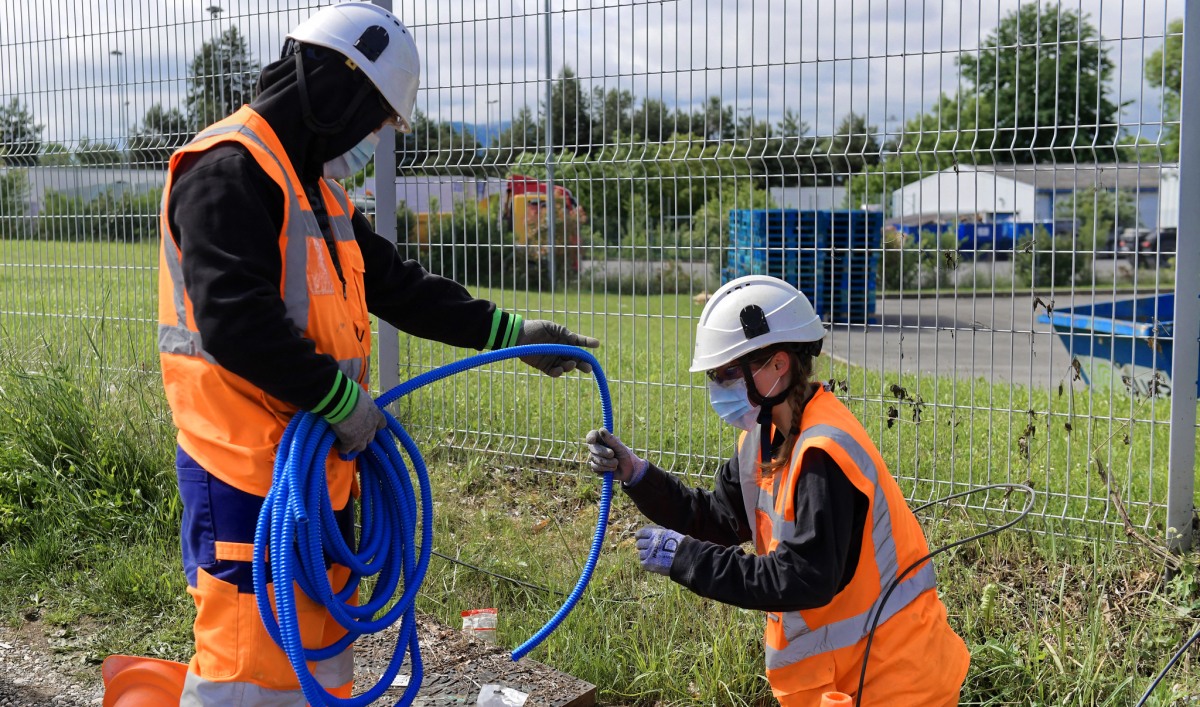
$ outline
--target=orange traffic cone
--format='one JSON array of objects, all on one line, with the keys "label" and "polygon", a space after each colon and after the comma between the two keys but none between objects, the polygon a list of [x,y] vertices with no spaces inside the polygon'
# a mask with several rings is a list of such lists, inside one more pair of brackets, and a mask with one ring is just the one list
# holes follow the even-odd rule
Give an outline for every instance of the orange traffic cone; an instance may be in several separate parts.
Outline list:
[{"label": "orange traffic cone", "polygon": [[105,688],[103,707],[157,707],[178,706],[188,669],[187,665],[175,662],[148,658],[114,655],[105,659],[102,666],[102,675]]},{"label": "orange traffic cone", "polygon": [[851,697],[843,693],[837,692],[828,692],[823,694],[820,705],[820,707],[850,707],[854,704]]}]

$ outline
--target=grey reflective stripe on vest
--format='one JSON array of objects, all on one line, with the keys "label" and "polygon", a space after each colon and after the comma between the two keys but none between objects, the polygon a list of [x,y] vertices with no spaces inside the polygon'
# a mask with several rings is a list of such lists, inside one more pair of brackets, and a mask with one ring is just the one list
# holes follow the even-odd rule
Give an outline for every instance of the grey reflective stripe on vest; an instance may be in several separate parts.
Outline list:
[{"label": "grey reflective stripe on vest", "polygon": [[[284,235],[287,239],[287,247],[284,256],[285,271],[283,293],[287,317],[298,332],[306,331],[308,323],[309,299],[307,268],[307,247],[306,238],[312,237],[323,241],[319,227],[311,211],[301,209],[297,191],[280,159],[270,150],[256,133],[246,125],[229,125],[202,131],[189,144],[213,137],[235,133],[243,135],[255,143],[275,161],[286,183],[284,194],[288,201],[287,218]],[[182,271],[177,279],[171,263],[171,252],[168,250],[168,265],[177,293],[183,293]],[[173,249],[176,260],[174,268],[179,269],[177,249]]]},{"label": "grey reflective stripe on vest", "polygon": [[[168,226],[167,194],[165,191],[162,196],[162,202],[160,207],[162,223],[160,232],[168,236],[162,239],[167,269],[173,285],[173,301],[177,318],[176,325],[180,327],[186,327],[187,322],[180,254],[177,244],[171,235]],[[160,331],[160,347],[162,337]]]},{"label": "grey reflective stripe on vest", "polygon": [[[871,456],[851,434],[833,425],[819,424],[805,429],[796,444],[797,451],[806,441],[816,438],[826,438],[843,449],[874,488],[873,496],[872,539],[881,585],[880,594],[867,612],[810,630],[800,612],[786,612],[781,615],[782,627],[788,645],[781,650],[766,646],[766,665],[769,670],[785,667],[817,654],[854,645],[866,636],[882,595],[899,572],[898,561],[888,503],[879,481],[879,471]],[[892,593],[879,620],[880,625],[924,592],[937,586],[932,564],[928,565],[909,577]],[[767,504],[775,523],[774,502],[763,489],[762,494],[768,496]],[[794,454],[789,473],[795,473],[797,465]]]},{"label": "grey reflective stripe on vest", "polygon": [[[180,707],[304,707],[307,703],[301,690],[272,690],[253,683],[236,681],[220,682],[208,680],[190,671],[188,671],[179,703]],[[335,657],[315,664],[312,671],[318,683],[327,689],[333,689],[349,683],[353,677],[353,646]]]},{"label": "grey reflective stripe on vest", "polygon": [[326,180],[328,188],[340,206],[343,213],[343,216],[330,216],[329,220],[333,234],[335,240],[340,242],[351,241],[355,240],[351,216],[352,210],[344,191],[337,183],[331,180]]},{"label": "grey reflective stripe on vest", "polygon": [[160,352],[195,357],[201,357],[210,363],[216,363],[215,359],[202,348],[201,334],[192,331],[183,326],[175,326],[160,324],[158,328],[158,348]]},{"label": "grey reflective stripe on vest", "polygon": [[795,536],[795,521],[788,521],[775,511],[775,499],[778,495],[780,488],[791,488],[790,477],[786,486],[782,486],[784,477],[796,472],[796,463],[800,449],[799,442],[795,445],[788,469],[788,475],[776,470],[772,493],[758,487],[759,442],[760,436],[756,433],[749,433],[738,452],[739,472],[739,483],[741,487],[744,505],[754,544],[757,548],[757,526],[755,510],[760,510],[767,514],[772,523],[772,536],[776,541]]},{"label": "grey reflective stripe on vest", "polygon": [[[815,630],[809,631],[798,612],[789,612],[783,616],[785,635],[789,642],[784,649],[775,649],[766,644],[766,669],[771,670],[782,668],[818,654],[853,646],[867,636],[884,589],[867,612],[825,625]],[[931,561],[908,578],[890,595],[877,624],[882,625],[923,593],[936,587],[936,576]],[[795,638],[788,637],[789,633],[795,634]]]},{"label": "grey reflective stripe on vest", "polygon": [[363,369],[363,358],[353,358],[351,359],[343,359],[337,361],[338,367],[343,374],[352,381],[359,382]]}]

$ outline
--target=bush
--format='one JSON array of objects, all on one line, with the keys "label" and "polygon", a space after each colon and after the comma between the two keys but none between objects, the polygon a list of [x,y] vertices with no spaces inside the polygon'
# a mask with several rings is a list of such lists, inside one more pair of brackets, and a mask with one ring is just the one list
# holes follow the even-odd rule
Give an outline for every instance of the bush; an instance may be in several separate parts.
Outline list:
[{"label": "bush", "polygon": [[1085,252],[1077,252],[1074,239],[1069,236],[1051,237],[1043,228],[1037,228],[1033,236],[1024,236],[1018,244],[1014,260],[1014,277],[1021,286],[1040,288],[1067,287],[1073,285],[1092,285],[1092,256]]},{"label": "bush", "polygon": [[161,189],[154,189],[139,195],[127,190],[119,196],[109,187],[93,199],[89,200],[50,190],[46,191],[38,226],[40,237],[48,240],[81,241],[99,240],[127,242],[156,238],[158,234],[158,211],[161,198]]},{"label": "bush", "polygon": [[958,259],[956,235],[951,232],[935,233],[922,229],[919,240],[915,240],[899,231],[886,232],[883,242],[882,269],[883,290],[893,291],[952,286],[952,274]]},{"label": "bush", "polygon": [[17,169],[9,169],[0,175],[0,238],[12,238],[23,234],[26,227],[26,199],[28,192],[28,180],[25,170]]},{"label": "bush", "polygon": [[[466,285],[494,284],[495,278],[502,270],[505,240],[499,230],[493,209],[482,210],[473,201],[456,202],[450,216],[440,216],[436,210],[436,204],[431,204],[427,251],[423,245],[418,259],[429,272],[449,278]],[[415,215],[405,207],[403,215],[398,211],[398,229],[407,226],[415,233]]]}]

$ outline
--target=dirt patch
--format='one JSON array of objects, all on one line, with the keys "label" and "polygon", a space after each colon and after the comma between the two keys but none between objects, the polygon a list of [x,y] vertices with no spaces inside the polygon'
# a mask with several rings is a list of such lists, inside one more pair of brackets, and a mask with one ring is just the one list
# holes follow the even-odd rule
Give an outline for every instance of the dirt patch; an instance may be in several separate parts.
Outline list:
[{"label": "dirt patch", "polygon": [[[428,615],[418,615],[418,631],[425,676],[415,706],[444,707],[475,704],[481,685],[494,684],[528,693],[530,707],[589,707],[596,703],[594,686],[533,661],[513,662],[507,650],[464,636],[460,631],[447,628]],[[98,663],[86,648],[88,637],[75,631],[30,621],[17,629],[0,626],[0,707],[91,707],[102,703],[103,694]],[[356,644],[355,665],[356,694],[364,692],[378,681],[392,656],[399,631],[398,625],[380,634],[360,638]],[[390,688],[377,704],[393,704],[403,693],[404,687]],[[411,666],[407,659],[399,674],[411,675]]]},{"label": "dirt patch", "polygon": [[[414,705],[432,707],[475,704],[481,685],[493,684],[512,688],[530,694],[526,704],[532,707],[589,707],[596,702],[594,686],[529,659],[514,664],[508,650],[463,635],[461,631],[449,628],[427,615],[418,615],[418,630],[424,674],[423,684]],[[399,630],[397,625],[382,633],[363,637],[356,643],[356,692],[364,692],[380,678],[393,654]],[[403,695],[404,687],[390,688],[386,694],[393,701]],[[411,674],[411,665],[407,658],[399,674]]]}]

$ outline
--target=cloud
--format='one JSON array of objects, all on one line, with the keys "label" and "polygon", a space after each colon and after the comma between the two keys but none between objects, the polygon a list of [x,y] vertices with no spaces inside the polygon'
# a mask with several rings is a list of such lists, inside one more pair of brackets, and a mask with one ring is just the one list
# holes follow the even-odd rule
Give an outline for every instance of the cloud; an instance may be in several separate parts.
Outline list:
[{"label": "cloud", "polygon": [[[684,111],[718,94],[740,115],[775,121],[786,109],[798,113],[819,134],[828,134],[849,110],[866,114],[871,123],[890,130],[933,105],[939,95],[959,89],[955,59],[976,49],[1002,16],[1018,6],[1016,0],[972,4],[927,0],[680,0],[657,2],[620,0],[554,0],[550,23],[553,73],[570,64],[585,88],[628,89],[639,97],[654,97]],[[45,139],[68,143],[82,137],[119,140],[153,103],[183,107],[188,63],[204,41],[234,24],[247,36],[253,54],[263,65],[276,57],[287,30],[312,13],[319,3],[257,0],[195,0],[130,4],[52,0],[41,3],[10,3],[0,21],[0,99],[19,98],[46,126]],[[412,28],[424,61],[420,108],[435,117],[470,123],[496,123],[526,105],[536,109],[546,92],[544,0],[489,0],[454,2],[395,0],[394,11]],[[1068,6],[1091,14],[1117,67],[1111,89],[1119,102],[1129,102],[1122,114],[1127,130],[1157,130],[1159,94],[1142,80],[1143,58],[1159,46],[1168,19],[1182,16],[1182,0],[1159,0],[1144,4],[1111,0],[1076,0]],[[226,7],[215,20],[204,9],[213,3]]]}]

